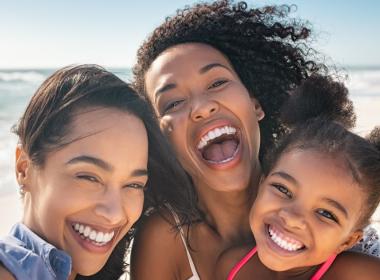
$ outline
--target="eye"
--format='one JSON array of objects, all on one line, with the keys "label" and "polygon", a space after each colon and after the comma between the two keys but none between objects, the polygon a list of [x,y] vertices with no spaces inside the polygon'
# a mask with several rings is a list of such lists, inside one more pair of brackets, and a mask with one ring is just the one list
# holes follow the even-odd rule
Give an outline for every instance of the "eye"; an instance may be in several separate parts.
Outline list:
[{"label": "eye", "polygon": [[339,223],[338,219],[337,218],[334,214],[327,210],[323,209],[319,209],[315,212],[317,212],[317,214],[323,217],[331,220],[337,223]]},{"label": "eye", "polygon": [[209,89],[216,88],[228,82],[228,80],[218,80],[214,82],[207,88]]},{"label": "eye", "polygon": [[273,183],[275,184],[270,184],[281,193],[285,195],[286,197],[291,198],[293,197],[292,192],[286,187],[280,184],[279,184]]},{"label": "eye", "polygon": [[141,189],[145,191],[146,189],[146,185],[138,183],[133,183],[126,185],[126,188],[139,189],[137,190]]},{"label": "eye", "polygon": [[90,175],[86,175],[86,174],[84,175],[80,174],[76,176],[77,178],[81,180],[85,180],[93,183],[100,183],[100,181],[97,177]]},{"label": "eye", "polygon": [[177,101],[169,102],[164,108],[164,113],[166,113],[174,109],[180,105],[184,100],[175,100]]}]

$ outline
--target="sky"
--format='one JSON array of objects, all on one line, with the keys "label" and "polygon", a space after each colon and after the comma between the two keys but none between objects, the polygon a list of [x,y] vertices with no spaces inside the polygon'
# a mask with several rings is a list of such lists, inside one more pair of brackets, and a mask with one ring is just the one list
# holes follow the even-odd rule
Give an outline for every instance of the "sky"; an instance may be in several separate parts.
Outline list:
[{"label": "sky", "polygon": [[[177,9],[200,1],[188,0],[153,0],[149,1],[113,0],[104,1],[92,0],[66,0],[62,1],[46,0],[0,0],[0,69],[33,68],[55,68],[77,63],[94,63],[109,67],[130,67],[134,62],[137,49],[150,32],[168,16],[173,15]],[[316,37],[314,47],[331,59],[334,64],[345,66],[380,66],[380,1],[374,0],[271,0],[254,0],[246,2],[255,6],[273,4],[297,4],[297,10],[292,15],[307,20],[312,24]]]}]

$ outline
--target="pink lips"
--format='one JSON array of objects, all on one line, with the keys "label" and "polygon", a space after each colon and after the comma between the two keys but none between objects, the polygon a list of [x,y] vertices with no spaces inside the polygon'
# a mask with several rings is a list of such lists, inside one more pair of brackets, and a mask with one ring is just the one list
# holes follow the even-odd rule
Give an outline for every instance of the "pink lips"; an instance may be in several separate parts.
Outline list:
[{"label": "pink lips", "polygon": [[102,254],[106,253],[112,249],[117,239],[117,237],[120,231],[120,228],[115,231],[115,234],[111,240],[107,243],[102,246],[98,246],[93,243],[89,238],[86,238],[74,229],[72,225],[70,223],[69,227],[72,234],[74,238],[81,247],[87,251],[91,252],[92,253]]}]

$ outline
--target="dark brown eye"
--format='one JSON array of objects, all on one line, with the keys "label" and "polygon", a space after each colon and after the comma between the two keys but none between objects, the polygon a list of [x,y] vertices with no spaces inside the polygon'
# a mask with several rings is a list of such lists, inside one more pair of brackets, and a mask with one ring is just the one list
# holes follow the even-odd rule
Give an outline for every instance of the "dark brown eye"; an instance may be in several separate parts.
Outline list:
[{"label": "dark brown eye", "polygon": [[315,212],[317,212],[317,214],[326,218],[334,221],[338,223],[338,219],[337,218],[334,214],[327,210],[323,209],[319,209]]},{"label": "dark brown eye", "polygon": [[293,196],[291,191],[286,187],[280,184],[273,184],[271,185],[275,188],[280,192],[289,198],[292,198]]},{"label": "dark brown eye", "polygon": [[213,83],[211,85],[208,89],[210,89],[218,87],[228,82],[226,81],[228,80],[218,80]]},{"label": "dark brown eye", "polygon": [[171,102],[167,104],[164,108],[164,113],[165,113],[172,110],[176,107],[180,105],[184,100],[178,100]]}]

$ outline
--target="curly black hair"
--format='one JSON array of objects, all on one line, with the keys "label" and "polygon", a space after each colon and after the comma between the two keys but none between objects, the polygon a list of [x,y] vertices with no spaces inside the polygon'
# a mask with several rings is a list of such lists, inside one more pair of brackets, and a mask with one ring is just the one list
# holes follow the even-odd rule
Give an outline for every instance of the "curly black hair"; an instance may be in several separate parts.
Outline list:
[{"label": "curly black hair", "polygon": [[307,45],[310,37],[310,28],[304,23],[289,16],[293,6],[268,6],[261,8],[249,8],[246,2],[235,3],[226,0],[209,3],[200,3],[177,11],[175,15],[166,19],[164,23],[157,27],[141,46],[137,53],[137,62],[133,69],[134,79],[133,86],[138,92],[146,97],[144,77],[153,61],[164,51],[173,46],[184,43],[202,43],[210,45],[224,54],[229,60],[252,97],[258,99],[267,116],[260,123],[262,142],[261,140],[260,159],[265,152],[285,130],[280,118],[280,107],[287,98],[289,90],[293,89],[313,73],[320,73],[328,71],[324,64],[316,62],[317,52]]}]

